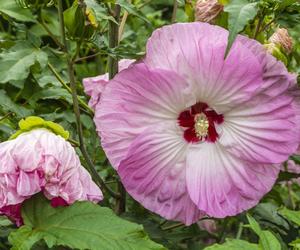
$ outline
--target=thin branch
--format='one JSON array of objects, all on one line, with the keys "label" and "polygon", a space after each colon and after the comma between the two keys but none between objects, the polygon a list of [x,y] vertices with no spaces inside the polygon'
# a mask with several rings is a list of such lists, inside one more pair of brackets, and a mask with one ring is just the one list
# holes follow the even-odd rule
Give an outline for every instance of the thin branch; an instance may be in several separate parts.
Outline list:
[{"label": "thin branch", "polygon": [[262,31],[266,31],[276,20],[276,18],[275,18],[272,20],[263,27]]},{"label": "thin branch", "polygon": [[286,185],[288,190],[288,196],[290,204],[291,204],[291,208],[294,210],[296,206],[294,201],[292,193],[292,189],[290,181],[286,181]]},{"label": "thin branch", "polygon": [[244,223],[242,222],[240,222],[238,228],[237,234],[236,235],[236,239],[240,239],[244,228]]},{"label": "thin branch", "polygon": [[9,116],[13,114],[13,112],[10,112],[6,114],[0,118],[0,121],[2,121],[9,117]]},{"label": "thin branch", "polygon": [[[118,36],[118,40],[120,43],[124,30],[124,26],[125,28],[126,21],[128,17],[129,13],[125,10],[121,21],[118,33],[119,33]],[[131,0],[128,0],[128,3],[131,3]]]},{"label": "thin branch", "polygon": [[83,130],[80,118],[80,112],[78,99],[74,71],[74,64],[68,51],[67,43],[65,33],[63,14],[62,0],[58,0],[58,11],[60,27],[61,38],[64,45],[64,51],[66,52],[68,68],[68,72],[70,80],[70,86],[72,94],[73,103],[73,107],[76,119],[76,122],[79,139],[79,147],[86,162],[93,178],[97,185],[106,190],[112,197],[117,198],[120,196],[112,191],[109,187],[106,186],[104,182],[100,176],[97,172],[92,161],[89,156],[84,144]]},{"label": "thin branch", "polygon": [[107,2],[104,2],[105,5],[109,14],[110,15],[114,15],[113,11],[112,10]]},{"label": "thin branch", "polygon": [[68,140],[73,146],[78,147],[80,146],[79,142],[78,142],[73,139],[69,138]]},{"label": "thin branch", "polygon": [[174,23],[176,22],[176,18],[178,6],[178,4],[177,0],[174,0],[173,6],[173,10],[172,15],[171,22]]},{"label": "thin branch", "polygon": [[153,0],[148,0],[146,1],[137,8],[140,9],[141,9],[151,2]]},{"label": "thin branch", "polygon": [[164,228],[161,229],[165,231],[167,230],[171,230],[179,227],[186,226],[182,223],[176,223],[178,224],[174,224]]},{"label": "thin branch", "polygon": [[103,54],[103,52],[97,52],[97,53],[90,55],[84,57],[78,58],[74,61],[75,63],[89,59],[93,58],[99,55]]},{"label": "thin branch", "polygon": [[129,13],[126,11],[125,11],[122,18],[120,25],[119,30],[118,40],[121,41],[125,26],[127,18],[128,18]]},{"label": "thin branch", "polygon": [[[119,43],[119,25],[112,21],[109,21],[109,47],[113,49],[117,47]],[[122,183],[119,180],[118,185],[118,190],[120,194],[120,198],[116,200],[116,211],[119,215],[120,214],[126,211],[126,191]],[[118,59],[111,56],[109,56],[108,61],[109,80],[110,79],[112,79],[118,72]],[[120,5],[116,4],[114,6],[113,16],[117,23],[119,23],[121,9]]]},{"label": "thin branch", "polygon": [[[113,48],[112,49],[117,47],[119,43],[119,29],[118,25],[114,22],[110,20],[109,23],[109,48]],[[108,61],[109,75],[109,79],[111,79],[117,74],[118,70],[118,60],[115,58],[111,56],[109,56]],[[119,21],[121,8],[120,5],[116,4],[114,8],[114,16],[113,16],[118,23]]]},{"label": "thin branch", "polygon": [[264,20],[265,16],[265,10],[263,9],[261,13],[261,15],[258,21],[255,31],[253,38],[256,39],[259,34],[261,30],[260,30]]},{"label": "thin branch", "polygon": [[43,19],[41,19],[39,23],[41,24],[41,25],[52,39],[56,44],[59,48],[63,49],[64,46],[56,37],[51,31],[45,23]]},{"label": "thin branch", "polygon": [[[72,94],[72,92],[71,88],[67,85],[59,74],[51,63],[48,62],[48,66],[50,70],[57,79],[70,94]],[[78,98],[78,100],[81,106],[89,112],[87,113],[89,113],[93,115],[94,114],[94,110],[89,107],[81,98]]]},{"label": "thin branch", "polygon": [[262,18],[259,18],[258,24],[257,24],[255,32],[253,37],[255,40],[260,32],[260,28],[262,24],[264,18],[260,17]]}]

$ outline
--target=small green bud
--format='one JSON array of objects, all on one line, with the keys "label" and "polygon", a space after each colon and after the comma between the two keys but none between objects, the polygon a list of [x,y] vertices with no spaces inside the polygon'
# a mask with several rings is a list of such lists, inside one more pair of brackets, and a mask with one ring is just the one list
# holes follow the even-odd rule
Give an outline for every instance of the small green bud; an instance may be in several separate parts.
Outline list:
[{"label": "small green bud", "polygon": [[268,44],[264,44],[265,49],[266,47],[267,52],[271,54],[276,58],[281,61],[282,61],[286,66],[288,62],[287,58],[284,53],[283,53],[280,45],[273,43],[266,43]]},{"label": "small green bud", "polygon": [[70,8],[64,11],[64,22],[69,36],[73,38],[80,37],[82,36],[84,32],[85,20],[85,15],[81,6],[79,5],[77,0],[75,0]]}]

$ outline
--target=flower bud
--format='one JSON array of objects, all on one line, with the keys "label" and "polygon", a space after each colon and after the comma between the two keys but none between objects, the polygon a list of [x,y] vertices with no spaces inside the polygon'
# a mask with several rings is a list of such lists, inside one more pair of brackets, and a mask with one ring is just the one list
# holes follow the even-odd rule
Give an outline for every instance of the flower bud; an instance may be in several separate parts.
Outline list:
[{"label": "flower bud", "polygon": [[203,219],[205,220],[201,220],[197,222],[198,225],[200,229],[204,230],[212,234],[215,233],[216,233],[217,229],[217,225],[215,221],[216,220],[210,219]]},{"label": "flower bud", "polygon": [[284,50],[287,54],[291,53],[293,47],[293,43],[292,39],[289,34],[287,29],[281,28],[280,28],[269,38],[269,42],[273,43],[277,45],[280,45]]},{"label": "flower bud", "polygon": [[210,23],[212,24],[223,9],[223,5],[218,2],[218,0],[198,0],[195,7],[195,20],[197,21]]},{"label": "flower bud", "polygon": [[80,37],[83,35],[85,22],[85,16],[83,11],[81,7],[78,3],[78,1],[74,1],[74,2],[71,7],[64,11],[64,20],[65,24],[69,37],[74,38]]}]

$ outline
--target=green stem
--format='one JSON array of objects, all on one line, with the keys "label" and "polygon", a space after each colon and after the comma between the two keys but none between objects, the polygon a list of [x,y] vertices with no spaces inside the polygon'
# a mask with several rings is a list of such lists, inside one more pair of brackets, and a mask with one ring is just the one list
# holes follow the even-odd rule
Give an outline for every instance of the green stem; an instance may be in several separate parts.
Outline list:
[{"label": "green stem", "polygon": [[89,59],[96,57],[104,53],[102,52],[97,52],[97,53],[90,55],[79,58],[78,58],[74,61],[75,63]]},{"label": "green stem", "polygon": [[178,4],[177,0],[174,0],[173,6],[173,10],[172,15],[171,22],[174,23],[176,22],[176,18],[178,6]]},{"label": "green stem", "polygon": [[256,39],[260,32],[261,27],[263,23],[265,15],[264,14],[264,10],[263,10],[257,24],[253,38]]},{"label": "green stem", "polygon": [[[70,94],[72,94],[72,92],[71,88],[67,85],[59,74],[51,63],[48,62],[48,66],[50,70],[57,79]],[[94,110],[89,107],[82,99],[78,98],[78,100],[80,104],[87,112],[93,116],[94,114]]]},{"label": "green stem", "polygon": [[126,191],[123,185],[119,180],[118,183],[118,190],[120,194],[120,196],[118,200],[117,198],[116,205],[116,213],[120,215],[121,214],[125,212],[126,210]]},{"label": "green stem", "polygon": [[238,230],[236,235],[236,239],[240,239],[241,236],[243,231],[244,225],[243,221],[242,223],[241,221],[239,224]]},{"label": "green stem", "polygon": [[42,18],[41,16],[41,18],[40,22],[39,22],[44,29],[56,44],[58,47],[62,49],[64,46],[56,37],[50,30]]},{"label": "green stem", "polygon": [[4,120],[11,115],[12,115],[12,112],[10,112],[6,114],[0,118],[0,121],[3,121]]},{"label": "green stem", "polygon": [[79,147],[80,146],[79,142],[76,141],[76,140],[69,138],[68,141],[76,147]]},{"label": "green stem", "polygon": [[218,238],[219,238],[218,243],[223,243],[226,236],[226,231],[229,220],[226,218],[225,217],[225,221],[224,219],[222,230]]},{"label": "green stem", "polygon": [[[111,48],[113,49],[117,47],[119,43],[119,27],[115,22],[111,21],[109,21],[109,48]],[[108,61],[109,75],[109,79],[112,79],[118,72],[118,59],[115,58],[111,56],[109,56]],[[114,7],[114,14],[113,16],[115,20],[119,23],[120,16],[120,12],[121,10],[120,5],[116,4]]]},{"label": "green stem", "polygon": [[110,188],[106,186],[104,182],[97,172],[92,161],[89,156],[84,144],[83,130],[80,117],[80,112],[78,99],[74,71],[74,63],[69,53],[68,52],[68,48],[65,33],[63,14],[62,0],[58,0],[58,11],[60,27],[61,38],[64,45],[64,50],[66,54],[67,58],[68,72],[70,80],[70,85],[73,102],[73,107],[76,119],[76,124],[78,133],[79,141],[79,147],[82,154],[87,164],[94,181],[96,182],[98,186],[106,190],[112,197],[117,198],[120,196],[113,192]]},{"label": "green stem", "polygon": [[185,225],[182,223],[176,223],[178,224],[174,224],[164,228],[161,229],[165,231],[167,230],[171,230]]},{"label": "green stem", "polygon": [[[109,21],[109,48],[113,49],[117,47],[119,43],[119,25],[112,21]],[[118,190],[120,194],[120,196],[118,200],[117,198],[116,205],[116,210],[117,214],[120,214],[126,211],[126,191],[122,183],[119,180],[118,185]],[[118,59],[111,56],[109,56],[108,61],[108,65],[109,79],[112,79],[118,72]],[[120,15],[121,9],[120,5],[116,4],[114,5],[113,6],[114,10],[113,12],[113,16],[117,23],[119,23],[120,19]]]}]

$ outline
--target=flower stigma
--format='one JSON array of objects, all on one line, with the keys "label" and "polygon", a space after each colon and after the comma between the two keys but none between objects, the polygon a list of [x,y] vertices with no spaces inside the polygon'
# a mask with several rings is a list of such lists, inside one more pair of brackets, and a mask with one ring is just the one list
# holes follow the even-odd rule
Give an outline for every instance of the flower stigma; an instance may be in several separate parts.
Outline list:
[{"label": "flower stigma", "polygon": [[195,123],[194,127],[196,134],[199,139],[201,139],[207,136],[208,136],[208,134],[209,122],[207,116],[203,113],[199,113],[201,114],[197,114],[194,119],[195,119]]}]

